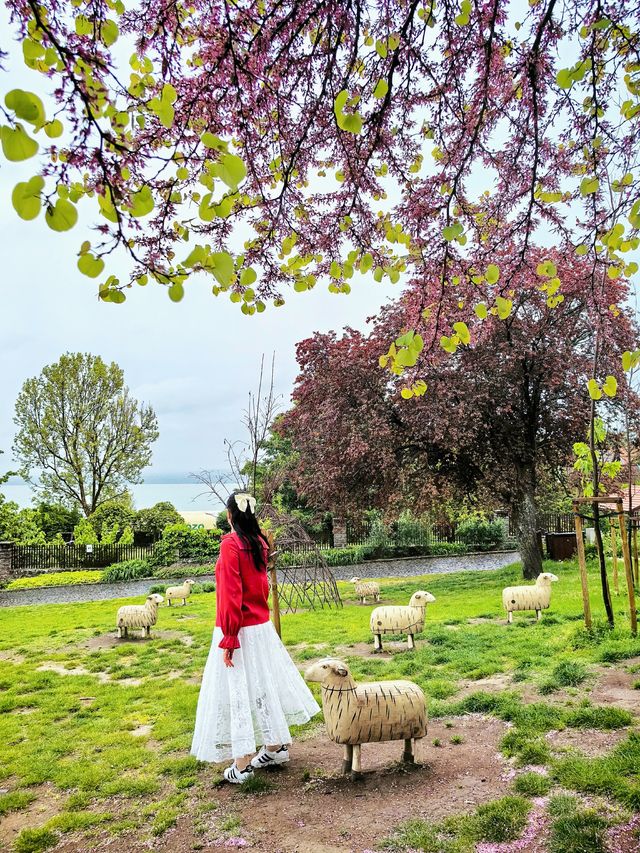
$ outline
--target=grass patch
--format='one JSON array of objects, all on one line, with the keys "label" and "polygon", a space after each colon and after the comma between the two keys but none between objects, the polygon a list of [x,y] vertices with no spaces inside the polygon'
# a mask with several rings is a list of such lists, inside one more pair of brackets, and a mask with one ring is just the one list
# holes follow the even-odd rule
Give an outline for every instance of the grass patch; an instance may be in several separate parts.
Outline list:
[{"label": "grass patch", "polygon": [[552,785],[552,781],[547,776],[534,772],[526,772],[517,777],[514,784],[514,788],[517,793],[527,796],[543,796],[548,793]]},{"label": "grass patch", "polygon": [[84,570],[80,571],[67,571],[46,573],[29,577],[20,578],[10,581],[4,589],[13,590],[33,589],[47,587],[97,583],[101,581],[103,576],[103,570]]},{"label": "grass patch", "polygon": [[56,845],[59,839],[57,834],[47,829],[42,828],[40,829],[23,829],[16,839],[14,847],[15,853],[40,853]]},{"label": "grass patch", "polygon": [[508,796],[499,800],[479,806],[473,814],[457,817],[448,818],[438,824],[432,824],[422,821],[411,821],[401,825],[382,845],[385,849],[394,850],[416,849],[430,853],[471,853],[480,842],[498,843],[517,839],[523,833],[530,807],[528,800],[518,796]]},{"label": "grass patch", "polygon": [[[0,811],[26,808],[32,800],[31,786],[50,783],[54,792],[67,795],[65,810],[54,822],[23,836],[24,845],[51,844],[68,831],[94,836],[97,825],[113,834],[134,828],[147,839],[173,826],[188,794],[202,800],[211,793],[212,774],[188,756],[199,683],[210,646],[216,596],[193,595],[187,608],[161,608],[151,641],[113,641],[115,612],[122,603],[142,603],[145,594],[127,599],[0,610],[0,676],[0,780],[11,778],[12,792],[0,798]],[[516,688],[523,679],[572,686],[599,660],[619,661],[640,653],[640,640],[629,637],[623,594],[614,603],[619,628],[609,630],[595,595],[593,601],[594,629],[587,634],[580,624],[581,591],[576,564],[547,565],[561,580],[553,589],[551,609],[539,624],[525,613],[509,628],[500,609],[502,587],[522,581],[519,565],[495,571],[380,580],[384,601],[406,604],[416,588],[428,589],[437,599],[428,609],[425,629],[415,652],[402,652],[383,659],[349,653],[352,645],[370,643],[369,608],[352,606],[282,615],[284,639],[298,665],[316,657],[338,654],[346,658],[357,680],[409,678],[425,689],[432,718],[480,711],[512,724],[500,744],[504,753],[516,758],[518,764],[551,764],[545,732],[570,726],[609,729],[629,725],[631,715],[618,709],[587,705],[568,707],[546,701],[524,704]],[[551,778],[576,791],[604,792],[629,806],[640,801],[637,772],[640,756],[632,740],[626,742],[635,763],[618,750],[606,765],[554,763]],[[520,826],[529,801],[516,797],[501,802],[490,821],[482,810],[460,823],[433,826],[412,822],[412,831],[422,833],[425,851],[434,838],[449,853],[469,849],[492,822],[509,836]],[[512,676],[512,690],[475,693],[455,702],[460,683],[496,674]],[[272,782],[262,776],[240,788],[243,795],[267,793]],[[338,583],[347,604],[357,602],[352,584]],[[292,730],[295,739],[317,729],[318,717],[310,725]],[[462,737],[448,731],[444,743],[461,744]],[[143,724],[152,727],[148,736],[136,737],[134,733]],[[40,670],[53,665],[73,674]],[[310,768],[308,781],[320,775]],[[527,788],[516,793],[531,796],[531,787]],[[116,815],[109,817],[115,799]]]},{"label": "grass patch", "polygon": [[593,809],[580,807],[578,800],[572,796],[561,795],[550,799],[548,810],[552,818],[552,823],[548,846],[549,853],[605,853],[608,849],[605,844],[605,834],[608,827],[608,821]]}]

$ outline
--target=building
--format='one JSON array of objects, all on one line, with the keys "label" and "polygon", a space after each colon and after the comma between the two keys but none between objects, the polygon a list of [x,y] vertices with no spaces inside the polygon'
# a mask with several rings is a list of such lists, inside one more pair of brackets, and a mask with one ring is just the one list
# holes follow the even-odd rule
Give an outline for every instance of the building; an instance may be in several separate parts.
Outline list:
[{"label": "building", "polygon": [[202,529],[209,530],[217,527],[216,521],[218,513],[209,511],[178,511],[186,524],[193,529]]}]

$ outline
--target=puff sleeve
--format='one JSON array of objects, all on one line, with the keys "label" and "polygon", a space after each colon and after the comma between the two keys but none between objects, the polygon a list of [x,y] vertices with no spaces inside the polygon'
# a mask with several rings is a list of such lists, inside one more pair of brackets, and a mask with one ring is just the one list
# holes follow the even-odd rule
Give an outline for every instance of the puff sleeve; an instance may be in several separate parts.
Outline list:
[{"label": "puff sleeve", "polygon": [[222,540],[221,544],[219,561],[216,572],[218,621],[224,636],[218,647],[225,649],[235,649],[241,647],[237,636],[242,624],[242,613],[243,591],[240,569],[240,554],[236,543],[230,537]]}]

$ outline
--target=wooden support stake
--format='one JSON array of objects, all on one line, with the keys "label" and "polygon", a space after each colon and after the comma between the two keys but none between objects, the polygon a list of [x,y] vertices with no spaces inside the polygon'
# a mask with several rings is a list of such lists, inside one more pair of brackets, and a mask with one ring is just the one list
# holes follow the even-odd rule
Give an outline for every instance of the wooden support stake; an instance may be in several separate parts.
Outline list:
[{"label": "wooden support stake", "polygon": [[639,576],[638,545],[638,538],[637,527],[635,523],[633,523],[633,556],[634,578],[635,584],[637,587]]},{"label": "wooden support stake", "polygon": [[637,634],[637,618],[631,559],[629,549],[629,545],[626,533],[625,519],[623,509],[622,501],[618,501],[616,507],[618,515],[620,531],[621,535],[622,547],[629,602],[629,607],[631,631],[634,636]]},{"label": "wooden support stake", "polygon": [[268,533],[267,537],[269,544],[269,552],[268,565],[270,576],[270,585],[272,596],[272,611],[273,623],[277,633],[280,638],[282,637],[281,628],[279,597],[277,578],[276,555],[275,543],[273,534]]},{"label": "wooden support stake", "polygon": [[619,596],[618,560],[616,534],[616,528],[614,519],[610,517],[610,529],[611,539],[612,557],[613,579],[613,583],[615,594]]},{"label": "wooden support stake", "polygon": [[577,500],[574,504],[574,515],[576,535],[578,558],[582,591],[585,628],[590,629],[592,625],[592,621],[589,594],[587,576],[585,551],[584,547],[582,518],[579,514],[579,508]]}]

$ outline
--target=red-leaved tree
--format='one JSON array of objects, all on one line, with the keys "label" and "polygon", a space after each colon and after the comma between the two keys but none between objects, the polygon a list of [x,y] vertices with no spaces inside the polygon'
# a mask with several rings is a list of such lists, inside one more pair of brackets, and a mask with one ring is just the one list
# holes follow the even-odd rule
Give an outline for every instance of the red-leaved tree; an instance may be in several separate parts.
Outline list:
[{"label": "red-leaved tree", "polygon": [[[492,315],[457,333],[462,338],[451,353],[428,359],[423,353],[396,381],[371,363],[374,352],[411,317],[421,293],[410,293],[383,313],[368,338],[349,329],[340,340],[334,335],[316,335],[298,345],[300,372],[294,392],[294,407],[284,416],[283,427],[299,454],[295,483],[314,505],[353,512],[369,507],[409,506],[424,511],[451,494],[474,494],[512,511],[518,529],[525,576],[535,578],[541,569],[537,530],[536,496],[541,471],[559,470],[571,463],[573,442],[583,441],[589,423],[591,402],[586,385],[593,372],[594,322],[582,291],[583,275],[589,275],[589,264],[538,251],[529,264],[548,263],[562,271],[564,300],[551,309],[535,275],[533,282],[521,276],[516,263],[511,282],[518,301],[506,322]],[[622,315],[608,310],[602,314],[600,368],[624,383],[619,354],[628,347],[633,331]],[[626,284],[608,279],[602,295],[608,305],[616,305],[626,297]],[[413,360],[411,333],[400,336],[394,344],[397,358]],[[414,399],[405,403],[401,391],[407,389],[407,372]]]}]

